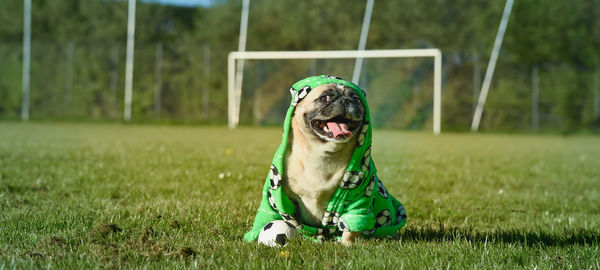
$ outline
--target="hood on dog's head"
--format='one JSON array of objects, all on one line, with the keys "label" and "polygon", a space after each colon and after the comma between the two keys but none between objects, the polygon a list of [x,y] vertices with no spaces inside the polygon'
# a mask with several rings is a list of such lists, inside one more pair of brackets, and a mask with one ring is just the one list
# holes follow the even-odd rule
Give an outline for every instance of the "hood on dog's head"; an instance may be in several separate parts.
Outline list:
[{"label": "hood on dog's head", "polygon": [[[328,142],[345,143],[363,130],[363,123],[368,123],[369,119],[368,106],[365,97],[365,93],[361,88],[354,84],[338,77],[322,75],[307,78],[295,83],[290,90],[292,96],[291,109],[295,111],[294,114],[300,114],[303,119],[303,126],[315,137],[323,142]],[[300,124],[298,119],[295,124]]]}]

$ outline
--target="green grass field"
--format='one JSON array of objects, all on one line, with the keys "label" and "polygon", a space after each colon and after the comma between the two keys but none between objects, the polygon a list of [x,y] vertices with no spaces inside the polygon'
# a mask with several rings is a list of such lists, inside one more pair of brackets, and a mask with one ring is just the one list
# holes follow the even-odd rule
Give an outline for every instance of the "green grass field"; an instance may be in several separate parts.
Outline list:
[{"label": "green grass field", "polygon": [[241,237],[251,226],[272,156],[280,140],[280,128],[241,128],[232,132],[223,127],[179,127],[96,124],[0,123],[0,268],[195,268],[352,268],[361,269],[384,268],[551,268],[599,269],[600,262],[600,138],[579,136],[496,135],[446,134],[437,137],[430,134],[381,130],[374,130],[373,157],[388,190],[406,205],[409,218],[407,226],[393,237],[376,240],[363,240],[348,249],[335,242],[315,243],[305,241],[277,249],[242,242]]}]

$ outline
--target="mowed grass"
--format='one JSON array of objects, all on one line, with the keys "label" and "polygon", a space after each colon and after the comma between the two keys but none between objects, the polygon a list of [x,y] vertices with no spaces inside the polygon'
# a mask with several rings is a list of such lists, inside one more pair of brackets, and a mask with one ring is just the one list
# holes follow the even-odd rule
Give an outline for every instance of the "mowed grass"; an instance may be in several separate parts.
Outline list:
[{"label": "mowed grass", "polygon": [[315,268],[360,269],[387,268],[552,268],[599,269],[600,263],[600,137],[566,136],[445,134],[436,137],[428,133],[375,130],[373,156],[381,177],[390,192],[405,204],[409,218],[407,226],[392,237],[375,240],[363,240],[349,248],[334,242],[316,243],[305,241],[277,249],[242,242],[242,235],[250,228],[259,204],[261,190],[274,152],[281,139],[281,128],[242,128],[232,131],[224,127],[180,127],[95,124],[0,123],[0,268],[45,268],[58,269],[81,268]]}]

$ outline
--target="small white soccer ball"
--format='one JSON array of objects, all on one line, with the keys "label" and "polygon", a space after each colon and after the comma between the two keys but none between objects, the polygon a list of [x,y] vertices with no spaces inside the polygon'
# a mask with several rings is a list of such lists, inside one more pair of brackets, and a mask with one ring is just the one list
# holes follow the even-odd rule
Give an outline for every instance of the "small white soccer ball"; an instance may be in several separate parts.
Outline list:
[{"label": "small white soccer ball", "polygon": [[296,239],[300,236],[299,235],[296,229],[290,224],[282,220],[275,220],[266,224],[260,232],[258,238],[258,243],[273,247],[278,247],[283,246],[291,240]]}]

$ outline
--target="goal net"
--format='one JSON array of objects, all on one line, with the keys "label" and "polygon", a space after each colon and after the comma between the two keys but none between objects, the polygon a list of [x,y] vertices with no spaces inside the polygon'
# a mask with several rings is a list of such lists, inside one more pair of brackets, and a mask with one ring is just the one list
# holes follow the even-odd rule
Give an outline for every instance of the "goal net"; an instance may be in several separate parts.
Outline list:
[{"label": "goal net", "polygon": [[416,128],[430,122],[434,134],[439,134],[441,130],[441,51],[437,49],[406,49],[406,50],[326,51],[267,51],[231,52],[228,57],[228,122],[230,128],[235,128],[240,122],[240,115],[257,123],[262,124],[276,123],[281,120],[289,103],[289,86],[299,79],[314,75],[334,75],[350,80],[354,66],[355,59],[361,58],[365,59],[359,85],[366,90],[374,126],[386,127],[385,122],[403,122],[403,127]]}]

